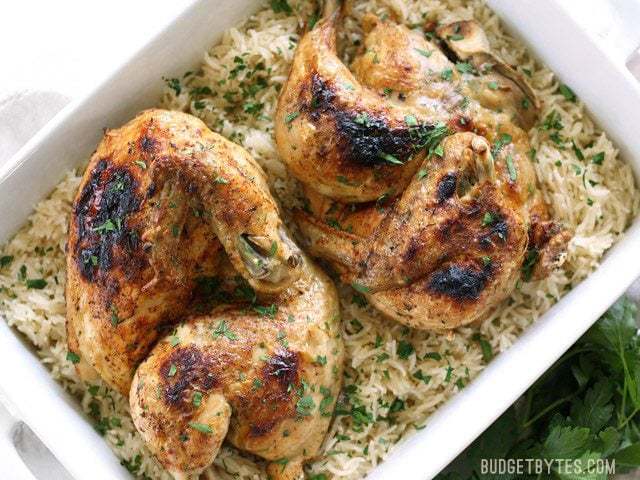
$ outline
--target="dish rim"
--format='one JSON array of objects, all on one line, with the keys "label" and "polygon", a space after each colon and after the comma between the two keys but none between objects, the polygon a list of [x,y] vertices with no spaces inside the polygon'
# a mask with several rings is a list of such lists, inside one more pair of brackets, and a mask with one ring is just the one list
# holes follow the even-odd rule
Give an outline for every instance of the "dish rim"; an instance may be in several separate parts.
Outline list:
[{"label": "dish rim", "polygon": [[[526,330],[509,350],[498,355],[473,382],[438,409],[429,419],[427,427],[395,446],[385,461],[369,474],[368,478],[432,478],[494,420],[589,327],[640,273],[640,263],[629,262],[626,254],[640,251],[640,216],[637,216],[623,238],[608,251],[599,267]],[[25,192],[30,200],[29,206],[14,207],[10,215],[0,220],[0,240],[5,241],[23,224],[36,201],[42,200],[62,175],[31,185],[40,172],[51,173],[51,167],[46,167],[47,152],[57,155],[53,166],[79,165],[70,159],[88,157],[78,152],[90,144],[96,145],[105,120],[126,119],[144,105],[151,106],[161,87],[159,79],[135,101],[114,106],[104,102],[115,88],[136,73],[136,64],[172,38],[192,41],[188,22],[197,23],[198,16],[233,6],[248,12],[259,4],[258,0],[187,0],[184,10],[163,26],[144,46],[114,69],[104,81],[62,110],[0,169],[0,198],[7,202]],[[637,181],[640,168],[640,138],[635,138],[612,117],[621,113],[640,121],[640,88],[628,71],[608,57],[573,20],[559,1],[551,0],[488,0],[489,6],[498,14],[505,25],[560,78],[569,79],[573,89],[589,106],[590,114],[603,125],[634,169]],[[7,374],[0,376],[0,389],[20,415],[75,478],[84,478],[88,471],[95,478],[131,478],[105,441],[90,427],[76,400],[66,393],[16,331],[3,322],[0,326],[0,361],[13,366]],[[597,58],[604,71],[595,81],[580,81],[569,56],[584,52],[586,47]],[[598,92],[598,82],[608,82],[617,86],[614,105],[604,105],[592,97]],[[550,58],[550,49],[559,38],[573,35],[573,46]],[[525,24],[534,16],[547,22],[547,26],[537,33]],[[87,139],[78,145],[60,145],[66,134],[80,138],[85,131]],[[164,72],[179,72],[181,62],[173,60],[173,66]],[[211,43],[204,43],[195,49],[201,54]],[[573,323],[562,320],[572,317],[579,319]],[[536,360],[533,364],[528,361],[533,352]],[[140,92],[128,91],[128,98]],[[151,77],[146,71],[140,78]],[[92,114],[87,110],[97,104]],[[65,152],[66,162],[59,158]]]}]

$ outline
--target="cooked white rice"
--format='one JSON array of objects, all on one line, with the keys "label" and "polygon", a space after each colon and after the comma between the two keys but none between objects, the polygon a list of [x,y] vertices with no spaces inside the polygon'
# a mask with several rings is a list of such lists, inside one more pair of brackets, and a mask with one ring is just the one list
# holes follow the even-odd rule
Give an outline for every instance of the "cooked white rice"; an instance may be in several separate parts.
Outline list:
[{"label": "cooked white rice", "polygon": [[[630,166],[623,162],[605,134],[594,125],[580,102],[571,102],[558,92],[559,83],[552,72],[531,58],[523,46],[505,33],[498,20],[480,0],[370,0],[356,3],[345,29],[352,42],[360,36],[357,20],[367,11],[394,15],[409,25],[422,25],[427,20],[475,18],[483,25],[495,50],[508,62],[531,74],[531,83],[545,107],[541,119],[555,110],[564,126],[560,134],[569,139],[562,148],[548,138],[551,132],[537,126],[530,132],[532,145],[537,151],[535,167],[546,197],[557,218],[575,231],[564,266],[544,281],[522,283],[488,321],[447,334],[422,333],[381,318],[376,312],[352,302],[353,291],[341,286],[345,341],[347,354],[345,382],[354,414],[340,415],[335,419],[324,446],[322,457],[309,466],[311,473],[343,478],[361,478],[385,457],[395,442],[425,425],[429,415],[477,375],[486,366],[481,341],[495,353],[506,350],[526,328],[566,292],[596,269],[605,251],[617,241],[638,211],[640,197]],[[143,445],[130,420],[126,400],[102,385],[82,385],[66,357],[64,284],[65,280],[64,249],[71,202],[80,180],[80,172],[70,172],[48,199],[37,204],[35,213],[0,255],[14,257],[0,261],[0,314],[31,341],[54,377],[76,396],[114,451],[134,474],[154,478],[169,478]],[[295,204],[296,185],[277,156],[272,133],[278,90],[285,80],[299,37],[300,25],[315,9],[314,1],[290,1],[294,14],[276,13],[268,5],[238,28],[228,30],[220,43],[209,50],[200,69],[177,80],[170,79],[161,106],[192,112],[204,120],[210,127],[247,148],[268,172],[271,184],[285,210]],[[214,465],[219,478],[264,478],[261,463],[225,446]],[[571,141],[584,153],[583,161],[576,156]],[[605,156],[600,165],[591,160],[601,151]],[[348,47],[345,56],[353,53],[355,47]],[[44,289],[36,280],[45,279]]]}]

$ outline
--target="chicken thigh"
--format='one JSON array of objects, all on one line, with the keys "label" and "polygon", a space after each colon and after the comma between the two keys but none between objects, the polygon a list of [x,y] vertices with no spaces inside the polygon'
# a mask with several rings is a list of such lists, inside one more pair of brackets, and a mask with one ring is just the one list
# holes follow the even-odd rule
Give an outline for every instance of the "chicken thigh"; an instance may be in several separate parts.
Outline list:
[{"label": "chicken thigh", "polygon": [[538,103],[525,80],[490,51],[486,37],[476,22],[458,22],[435,29],[430,39],[401,25],[369,15],[364,20],[365,40],[350,69],[337,57],[336,30],[342,12],[338,2],[328,0],[322,20],[302,37],[287,81],[279,99],[275,130],[278,151],[290,170],[306,187],[308,208],[295,214],[312,254],[329,260],[341,275],[386,315],[417,328],[449,329],[483,318],[512,291],[524,262],[539,259],[533,272],[542,277],[561,262],[569,234],[549,219],[529,156],[530,148],[525,130],[535,122]]}]

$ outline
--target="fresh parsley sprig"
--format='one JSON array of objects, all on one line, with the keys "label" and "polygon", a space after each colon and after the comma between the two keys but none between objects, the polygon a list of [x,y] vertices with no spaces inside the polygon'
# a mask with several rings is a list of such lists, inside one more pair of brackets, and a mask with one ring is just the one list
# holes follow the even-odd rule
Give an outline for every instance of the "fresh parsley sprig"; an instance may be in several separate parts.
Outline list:
[{"label": "fresh parsley sprig", "polygon": [[[495,477],[481,473],[480,459],[512,458],[516,459],[573,460],[582,461],[581,466],[600,459],[615,460],[617,473],[640,466],[640,338],[636,324],[637,310],[633,302],[623,297],[607,311],[591,329],[540,378],[535,384],[440,475],[440,479],[486,479]],[[552,471],[553,477],[563,480],[605,480],[607,475],[596,471],[566,472],[557,469]],[[500,480],[509,480],[516,475],[500,475]],[[536,474],[517,478],[539,478]]]}]

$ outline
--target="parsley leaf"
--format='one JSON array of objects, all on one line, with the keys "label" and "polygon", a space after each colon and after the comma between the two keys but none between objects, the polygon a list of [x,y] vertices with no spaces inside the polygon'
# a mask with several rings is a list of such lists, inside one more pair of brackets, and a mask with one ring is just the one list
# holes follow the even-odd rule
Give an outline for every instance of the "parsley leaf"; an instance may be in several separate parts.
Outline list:
[{"label": "parsley leaf", "polygon": [[234,332],[230,330],[225,320],[221,320],[218,324],[213,333],[213,335],[216,339],[222,336],[232,341],[237,340],[237,336]]},{"label": "parsley leaf", "polygon": [[274,13],[282,13],[291,14],[293,11],[291,7],[288,3],[287,0],[271,0],[270,5]]},{"label": "parsley leaf", "polygon": [[397,350],[397,354],[399,358],[404,359],[408,359],[411,354],[415,352],[415,350],[412,344],[404,340],[401,340],[398,345]]},{"label": "parsley leaf", "polygon": [[189,422],[189,426],[195,430],[205,434],[211,434],[214,432],[213,431],[212,427],[207,424],[195,422]]},{"label": "parsley leaf", "polygon": [[566,85],[562,83],[559,87],[559,93],[562,94],[565,99],[571,102],[576,102],[577,98],[577,97],[573,91]]}]

